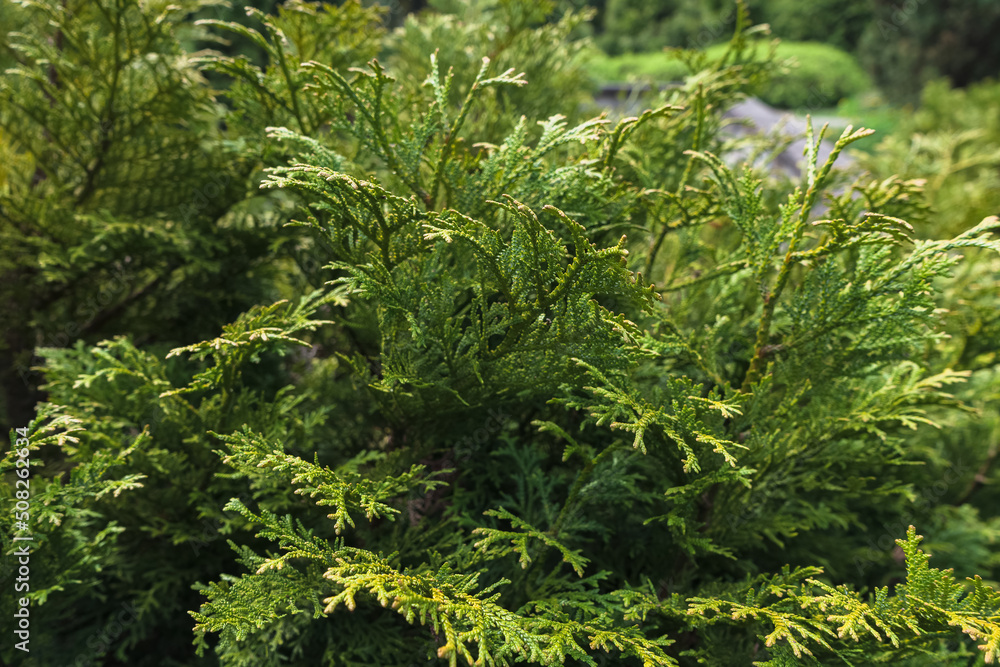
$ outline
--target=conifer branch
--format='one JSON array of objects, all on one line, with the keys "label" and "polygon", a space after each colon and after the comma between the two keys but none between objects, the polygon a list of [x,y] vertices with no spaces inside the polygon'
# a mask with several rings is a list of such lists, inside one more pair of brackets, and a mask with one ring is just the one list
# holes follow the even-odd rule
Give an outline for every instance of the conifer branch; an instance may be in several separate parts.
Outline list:
[{"label": "conifer branch", "polygon": [[873,131],[862,128],[856,131],[849,125],[834,146],[820,171],[816,172],[818,149],[827,128],[825,124],[814,142],[811,120],[808,120],[806,139],[807,169],[805,194],[801,196],[801,205],[793,223],[791,235],[788,241],[788,246],[773,285],[763,298],[763,312],[757,330],[750,364],[740,390],[748,393],[754,384],[758,382],[763,371],[771,325],[777,304],[786,285],[795,261],[797,246],[803,236],[806,221],[820,193],[823,189],[833,165],[842,150],[850,144],[873,133]]},{"label": "conifer branch", "polygon": [[427,210],[433,210],[433,196],[424,190],[415,176],[400,164],[395,150],[389,141],[385,125],[384,93],[386,85],[395,80],[387,74],[377,60],[373,59],[369,64],[370,72],[356,68],[350,70],[359,74],[362,81],[367,82],[370,87],[370,97],[366,100],[362,98],[355,89],[339,72],[328,66],[315,62],[309,62],[302,64],[305,69],[314,71],[318,78],[321,74],[333,87],[352,101],[373,133],[375,144],[388,169],[399,176],[404,182],[419,198]]}]

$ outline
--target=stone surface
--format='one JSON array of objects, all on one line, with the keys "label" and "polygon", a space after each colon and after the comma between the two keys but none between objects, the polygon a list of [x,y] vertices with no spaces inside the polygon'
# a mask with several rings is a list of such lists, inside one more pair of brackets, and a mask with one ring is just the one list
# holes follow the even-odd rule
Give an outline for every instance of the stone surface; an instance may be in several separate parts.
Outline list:
[{"label": "stone surface", "polygon": [[[735,137],[748,137],[755,134],[769,134],[777,132],[792,142],[769,163],[771,173],[796,179],[800,178],[804,160],[806,122],[805,118],[789,111],[776,109],[756,98],[747,98],[727,111],[723,116],[730,121],[724,128],[724,132]],[[638,115],[646,108],[645,97],[651,91],[649,86],[634,87],[627,84],[610,84],[601,88],[594,101],[613,116]],[[749,147],[735,150],[721,157],[733,167],[749,157],[751,151]],[[821,143],[819,163],[823,165],[833,148],[833,142],[827,139]],[[813,118],[814,129],[818,132],[824,121],[835,125],[842,119],[834,118]],[[843,169],[852,163],[850,156],[842,153],[837,162],[837,167]]]}]

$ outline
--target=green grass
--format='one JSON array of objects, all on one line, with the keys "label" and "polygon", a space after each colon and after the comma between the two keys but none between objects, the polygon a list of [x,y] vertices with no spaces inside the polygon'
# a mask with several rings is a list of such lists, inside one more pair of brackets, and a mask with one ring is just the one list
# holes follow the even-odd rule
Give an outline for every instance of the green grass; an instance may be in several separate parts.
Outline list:
[{"label": "green grass", "polygon": [[832,113],[844,119],[856,127],[864,127],[876,130],[876,134],[868,140],[859,142],[853,148],[871,153],[882,139],[894,133],[900,122],[900,109],[891,107],[880,94],[874,91],[870,91],[844,99]]},{"label": "green grass", "polygon": [[829,123],[828,137],[837,137],[849,124],[855,128],[865,127],[877,131],[874,136],[852,144],[851,149],[873,153],[881,140],[893,134],[899,126],[902,111],[898,108],[890,106],[877,91],[872,90],[843,99],[837,106],[816,109],[812,108],[789,110],[805,121],[806,115],[811,116],[815,128],[819,128],[825,123]]},{"label": "green grass", "polygon": [[667,52],[660,52],[625,54],[617,56],[609,56],[601,52],[596,52],[587,65],[592,77],[600,84],[637,81],[668,82],[682,79],[687,71],[686,66]]}]

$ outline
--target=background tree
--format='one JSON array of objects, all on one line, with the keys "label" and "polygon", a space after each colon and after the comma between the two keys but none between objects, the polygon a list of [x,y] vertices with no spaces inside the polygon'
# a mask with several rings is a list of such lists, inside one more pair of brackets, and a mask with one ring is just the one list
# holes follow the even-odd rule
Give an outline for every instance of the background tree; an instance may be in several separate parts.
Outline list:
[{"label": "background tree", "polygon": [[994,3],[981,0],[959,3],[930,0],[923,2],[896,3],[878,0],[874,4],[874,19],[867,28],[859,46],[859,56],[889,97],[899,102],[916,102],[924,84],[939,77],[947,77],[954,86],[964,87],[983,78],[996,76],[1000,55],[1000,46],[993,37],[1000,28],[1000,8]]}]

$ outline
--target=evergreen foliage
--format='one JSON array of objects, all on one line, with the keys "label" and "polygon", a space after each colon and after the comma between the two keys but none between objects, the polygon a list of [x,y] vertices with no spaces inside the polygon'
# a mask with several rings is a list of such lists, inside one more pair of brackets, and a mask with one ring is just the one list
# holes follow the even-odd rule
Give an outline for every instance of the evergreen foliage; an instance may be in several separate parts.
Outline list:
[{"label": "evergreen foliage", "polygon": [[905,178],[922,180],[927,201],[939,215],[946,210],[949,223],[946,231],[957,232],[1000,210],[1000,116],[994,113],[1000,102],[1000,84],[990,81],[974,84],[965,89],[953,89],[942,79],[927,85],[922,94],[920,108],[902,119],[895,131],[880,142],[877,151],[861,157],[865,168],[883,177],[898,173]]},{"label": "evergreen foliage", "polygon": [[13,29],[4,41],[4,63],[8,66],[0,84],[0,219],[5,251],[0,262],[0,297],[11,315],[3,325],[4,424],[24,424],[30,416],[38,379],[31,371],[37,346],[64,346],[80,338],[92,343],[127,331],[140,340],[168,345],[202,339],[215,331],[221,321],[207,312],[231,319],[257,302],[279,296],[262,278],[284,240],[272,210],[253,210],[248,194],[257,185],[248,180],[258,157],[234,145],[218,130],[224,111],[179,40],[196,37],[198,29],[184,18],[201,3],[39,2],[10,3]]},{"label": "evergreen foliage", "polygon": [[[137,57],[136,86],[155,86],[160,67],[176,95],[205,112],[199,132],[160,128],[162,150],[139,155],[175,161],[184,180],[232,169],[251,181],[261,165],[260,193],[236,193],[192,219],[172,212],[185,204],[115,159],[104,181],[93,177],[43,128],[2,146],[22,171],[5,170],[4,213],[42,202],[51,219],[84,236],[70,221],[90,208],[72,198],[91,190],[92,216],[83,218],[111,239],[121,223],[160,232],[161,243],[119,250],[156,272],[172,242],[191,255],[184,265],[205,281],[245,274],[199,270],[230,237],[260,243],[261,267],[243,293],[256,301],[231,318],[223,308],[207,314],[218,325],[203,337],[195,326],[145,341],[177,311],[164,310],[133,331],[95,344],[43,348],[44,400],[27,430],[32,461],[32,652],[23,665],[993,664],[1000,653],[1000,596],[991,544],[999,534],[990,468],[1000,442],[1000,329],[995,324],[1000,219],[992,216],[942,239],[914,228],[931,220],[920,182],[840,174],[837,157],[872,131],[848,128],[825,160],[810,123],[802,181],[778,182],[759,166],[774,146],[752,146],[751,160],[735,165],[730,154],[747,146],[719,134],[724,110],[774,73],[774,61],[759,57],[766,30],[752,26],[741,2],[729,47],[717,58],[685,51],[692,73],[684,85],[659,93],[652,108],[635,118],[578,118],[555,107],[530,71],[575,91],[577,69],[553,70],[582,47],[569,39],[577,14],[544,24],[551,6],[519,0],[483,3],[467,23],[427,13],[388,37],[373,29],[378,15],[355,4],[286,3],[275,17],[252,11],[260,28],[212,20],[193,25],[180,12],[139,2],[88,3],[95,13],[60,29],[90,39],[96,53],[112,47],[96,38],[101,22],[120,27],[124,43],[163,29],[164,39],[211,30],[239,35],[259,48],[264,60],[200,53],[196,61],[169,40],[174,58]],[[39,82],[5,123],[29,123],[32,108],[55,106],[44,93],[81,94],[69,73],[101,82],[116,71],[114,56],[95,70],[60,74],[60,87],[42,75],[50,61],[78,53],[72,47],[41,55],[61,3],[24,3],[38,54],[4,78],[5,96]],[[192,64],[227,77],[227,109],[203,83]],[[134,619],[106,639],[108,621],[127,603]],[[5,555],[13,552],[12,512],[3,513]],[[44,179],[30,186],[36,156],[50,156]],[[93,126],[53,112],[68,134]],[[934,566],[914,527],[927,525]],[[19,446],[0,462],[12,480]],[[948,529],[970,549],[948,553]],[[141,152],[144,134],[120,145]]]}]

